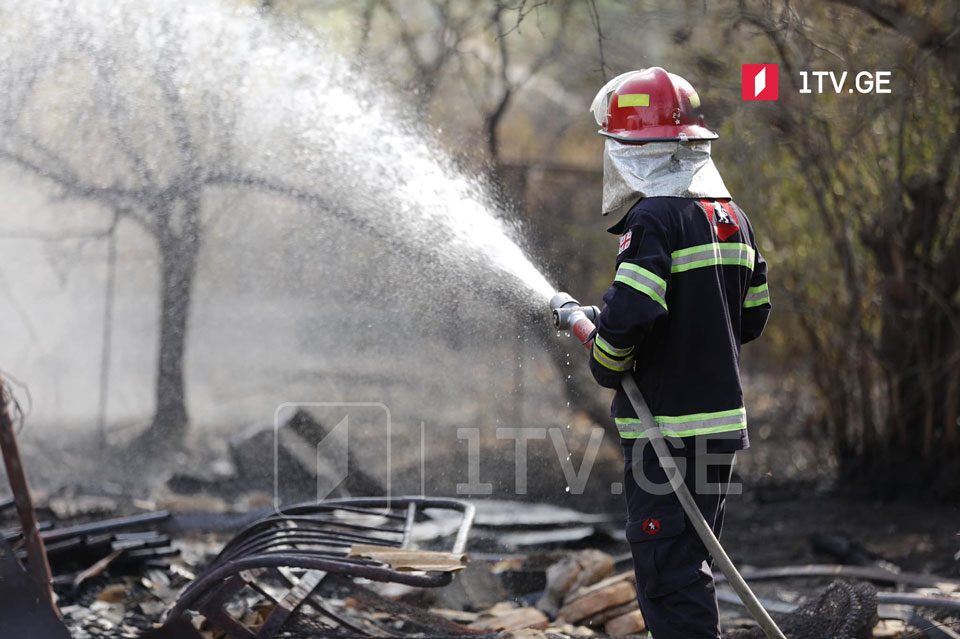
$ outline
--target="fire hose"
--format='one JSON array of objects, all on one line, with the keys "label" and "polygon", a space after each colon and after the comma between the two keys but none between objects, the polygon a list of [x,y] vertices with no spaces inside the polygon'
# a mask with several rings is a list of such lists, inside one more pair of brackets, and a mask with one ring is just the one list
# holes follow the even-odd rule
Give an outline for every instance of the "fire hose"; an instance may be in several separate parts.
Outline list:
[{"label": "fire hose", "polygon": [[[673,490],[693,527],[718,567],[740,599],[769,639],[787,639],[757,598],[738,571],[701,513],[674,459],[670,453],[659,427],[652,414],[632,375],[624,374],[621,378],[621,385],[644,427],[644,433],[652,445]],[[592,347],[592,336],[595,329],[594,322],[599,314],[599,309],[593,305],[585,307],[567,293],[557,292],[550,302],[554,324],[559,330],[570,330],[589,351]]]}]

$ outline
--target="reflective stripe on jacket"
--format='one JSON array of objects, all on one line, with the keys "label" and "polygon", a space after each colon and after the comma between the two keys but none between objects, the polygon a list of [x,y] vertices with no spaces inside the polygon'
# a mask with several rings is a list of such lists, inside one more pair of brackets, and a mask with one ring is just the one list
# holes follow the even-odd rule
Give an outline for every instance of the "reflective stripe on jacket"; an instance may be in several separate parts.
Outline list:
[{"label": "reflective stripe on jacket", "polygon": [[604,296],[605,305],[598,320],[590,367],[600,384],[618,389],[611,409],[622,438],[643,438],[643,427],[619,386],[619,378],[626,370],[634,375],[662,433],[669,438],[709,437],[727,442],[717,449],[732,450],[747,447],[746,419],[739,373],[740,346],[761,335],[771,308],[766,263],[758,251],[750,222],[745,213],[731,200],[656,197],[640,200],[611,231],[622,236],[613,284]]}]

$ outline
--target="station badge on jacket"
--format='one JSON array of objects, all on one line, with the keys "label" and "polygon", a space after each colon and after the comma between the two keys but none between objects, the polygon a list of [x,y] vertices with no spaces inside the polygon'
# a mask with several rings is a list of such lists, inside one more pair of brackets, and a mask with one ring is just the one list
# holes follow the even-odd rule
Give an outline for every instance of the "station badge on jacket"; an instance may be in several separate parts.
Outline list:
[{"label": "station badge on jacket", "polygon": [[700,199],[700,202],[717,236],[721,241],[725,241],[740,230],[736,214],[729,202],[722,200]]}]

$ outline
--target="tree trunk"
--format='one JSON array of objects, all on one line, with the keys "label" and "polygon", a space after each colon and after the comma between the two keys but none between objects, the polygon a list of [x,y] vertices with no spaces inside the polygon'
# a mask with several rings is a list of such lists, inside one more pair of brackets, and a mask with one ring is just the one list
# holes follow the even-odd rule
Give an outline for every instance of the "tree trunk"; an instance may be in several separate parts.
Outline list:
[{"label": "tree trunk", "polygon": [[200,245],[199,220],[199,198],[187,196],[157,215],[158,223],[157,233],[159,256],[161,267],[161,294],[159,320],[159,341],[155,395],[155,413],[150,427],[140,438],[141,444],[168,449],[181,445],[187,431],[188,417],[185,400],[184,377],[184,365],[192,288]]}]

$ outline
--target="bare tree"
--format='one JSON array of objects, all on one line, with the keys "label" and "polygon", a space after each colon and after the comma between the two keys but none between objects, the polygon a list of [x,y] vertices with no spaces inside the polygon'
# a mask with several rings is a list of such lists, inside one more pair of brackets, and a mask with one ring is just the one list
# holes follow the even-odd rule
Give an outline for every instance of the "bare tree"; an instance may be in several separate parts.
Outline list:
[{"label": "bare tree", "polygon": [[[152,55],[139,56],[112,43],[92,45],[82,31],[57,41],[25,42],[0,70],[0,81],[5,95],[0,112],[0,161],[48,181],[58,197],[96,202],[116,214],[118,220],[135,223],[157,242],[160,276],[155,411],[151,427],[138,440],[148,451],[179,444],[187,430],[188,420],[185,397],[184,368],[194,281],[203,238],[203,210],[207,196],[221,188],[263,191],[313,205],[323,202],[320,196],[263,174],[243,168],[242,151],[237,149],[237,106],[233,94],[241,80],[239,75],[220,79],[233,85],[186,86],[184,75],[188,61],[180,44],[185,37],[176,25],[167,23]],[[72,97],[60,107],[70,113],[54,116],[46,113],[52,91],[65,84]]]},{"label": "bare tree", "polygon": [[395,3],[388,0],[371,0],[366,7],[363,21],[366,26],[361,46],[367,45],[374,11],[378,9],[387,16],[398,35],[399,42],[413,71],[409,83],[416,96],[415,102],[420,110],[426,110],[448,65],[456,56],[473,18],[471,14],[458,14],[452,0],[434,0],[423,6],[430,12],[426,33],[420,34],[416,33]]},{"label": "bare tree", "polygon": [[[830,246],[824,270],[809,275],[834,278],[832,284],[791,291],[796,306],[814,311],[796,315],[812,348],[816,383],[825,398],[827,423],[845,476],[902,488],[908,478],[948,495],[958,491],[960,355],[960,157],[956,152],[960,137],[960,38],[956,37],[958,7],[939,2],[938,12],[916,12],[902,3],[841,1],[850,8],[829,7],[832,18],[858,30],[859,38],[832,39],[814,26],[827,16],[803,16],[789,3],[746,4],[741,15],[746,24],[759,28],[775,49],[789,84],[765,121],[783,142],[811,199],[811,210]],[[835,103],[819,108],[799,93],[800,71],[822,68],[824,55],[844,69],[891,69],[896,77],[893,94]],[[953,15],[953,20],[933,21],[933,15]],[[877,33],[873,20],[890,29]]]},{"label": "bare tree", "polygon": [[[359,5],[360,37],[358,41],[358,57],[405,78],[400,82],[416,96],[414,102],[421,111],[427,111],[440,86],[464,88],[480,119],[483,139],[495,173],[500,161],[499,127],[518,91],[556,59],[558,54],[565,46],[573,5],[569,3],[493,0],[481,3],[458,0],[432,0],[426,3],[411,3],[400,0],[369,0]],[[372,35],[382,28],[391,46],[377,51]],[[543,27],[538,19],[541,12],[553,23],[549,29]],[[403,60],[390,60],[398,44]]]}]

